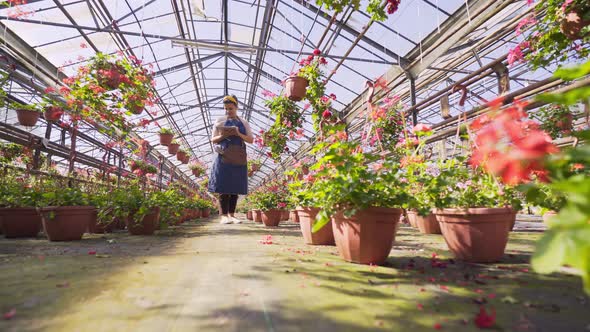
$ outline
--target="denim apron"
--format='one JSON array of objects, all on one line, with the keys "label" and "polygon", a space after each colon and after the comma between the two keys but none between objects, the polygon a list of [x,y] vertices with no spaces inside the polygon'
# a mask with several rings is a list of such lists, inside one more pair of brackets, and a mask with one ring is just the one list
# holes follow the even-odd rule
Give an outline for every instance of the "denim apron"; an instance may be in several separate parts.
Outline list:
[{"label": "denim apron", "polygon": [[[233,194],[246,195],[248,192],[248,186],[247,165],[237,165],[227,164],[222,161],[222,156],[218,154],[213,164],[210,175],[208,189],[210,192],[224,194]],[[237,136],[229,136],[219,143],[224,150],[230,144],[240,145],[243,144],[243,140]],[[241,134],[246,135],[246,129],[243,123],[237,119],[228,119],[223,126],[237,126]]]}]

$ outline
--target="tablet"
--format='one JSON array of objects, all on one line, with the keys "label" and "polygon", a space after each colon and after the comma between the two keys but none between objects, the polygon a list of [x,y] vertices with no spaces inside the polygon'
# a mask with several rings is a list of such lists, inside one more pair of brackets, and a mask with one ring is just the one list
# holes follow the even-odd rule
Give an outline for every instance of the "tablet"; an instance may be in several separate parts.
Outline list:
[{"label": "tablet", "polygon": [[231,135],[235,134],[235,128],[237,127],[230,127],[222,126],[218,126],[217,129],[223,135]]}]

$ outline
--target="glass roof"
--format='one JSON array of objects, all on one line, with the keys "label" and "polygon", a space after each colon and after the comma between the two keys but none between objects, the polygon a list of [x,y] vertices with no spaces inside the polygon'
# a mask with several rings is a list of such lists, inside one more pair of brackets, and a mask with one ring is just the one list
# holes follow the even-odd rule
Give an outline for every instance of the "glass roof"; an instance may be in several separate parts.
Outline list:
[{"label": "glass roof", "polygon": [[[327,31],[333,13],[317,8],[314,1],[294,0],[174,0],[96,0],[29,1],[26,7],[30,14],[18,20],[2,20],[7,26],[57,68],[61,68],[65,74],[71,74],[97,51],[113,54],[120,52],[136,56],[156,72],[155,81],[160,103],[136,119],[156,119],[150,126],[137,132],[159,150],[165,151],[157,142],[158,125],[174,128],[181,137],[181,142],[196,157],[206,163],[212,163],[214,155],[209,139],[212,123],[224,113],[221,98],[226,92],[238,96],[242,113],[249,121],[255,133],[267,128],[273,121],[264,105],[263,90],[280,93],[282,89],[281,81],[297,68],[298,56],[310,54],[316,48],[322,49],[329,61],[326,75],[330,74],[340,60],[345,59],[327,85],[327,91],[338,96],[333,108],[342,111],[364,91],[366,81],[378,78],[417,49],[421,50],[423,40],[438,29],[466,4],[466,0],[404,0],[398,11],[384,22],[373,24],[347,56],[347,52],[369,21],[369,16],[363,12],[343,12]],[[470,39],[482,38],[525,9],[522,0],[469,35]],[[249,145],[250,157],[258,156],[265,162],[262,171],[250,183],[255,186],[277,166],[255,146]],[[420,112],[420,120],[433,123],[441,120],[434,108]],[[457,55],[451,52],[442,56],[431,67],[443,67]],[[206,45],[227,43],[233,46],[247,46],[246,50],[232,50],[227,51]],[[432,85],[420,90],[419,100],[440,88],[441,81],[437,81],[438,86]],[[463,65],[462,70],[472,71],[480,67],[476,61]],[[505,47],[481,56],[493,58],[507,51]],[[288,142],[293,152],[308,139]],[[420,78],[441,73],[434,69],[425,69]],[[313,135],[309,120],[305,127],[307,139]],[[182,40],[201,43],[189,46],[177,44]],[[524,73],[522,79],[535,79],[534,74]],[[488,88],[483,83],[480,94],[483,98]],[[450,72],[446,85],[456,78]],[[365,8],[368,1],[362,0],[361,8]],[[6,15],[8,9],[2,9],[0,15]],[[174,161],[189,174],[188,169]],[[227,3],[227,18],[223,13]],[[408,82],[399,86],[402,91]]]}]

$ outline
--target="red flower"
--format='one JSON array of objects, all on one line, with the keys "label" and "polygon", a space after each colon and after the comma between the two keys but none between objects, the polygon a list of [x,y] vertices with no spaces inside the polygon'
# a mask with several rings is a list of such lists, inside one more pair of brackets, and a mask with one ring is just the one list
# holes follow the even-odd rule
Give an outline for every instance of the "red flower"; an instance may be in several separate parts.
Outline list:
[{"label": "red flower", "polygon": [[332,94],[331,92],[330,97],[332,100],[336,100],[337,99],[335,94],[333,92]]},{"label": "red flower", "polygon": [[494,310],[490,311],[490,312],[489,316],[488,314],[483,306],[481,306],[479,312],[476,316],[474,320],[475,325],[479,328],[489,328],[495,325],[496,315],[495,311]]},{"label": "red flower", "polygon": [[319,61],[321,62],[319,63],[323,65],[327,64],[327,60],[323,57],[321,57]]},{"label": "red flower", "polygon": [[431,126],[426,124],[418,124],[412,129],[412,133],[416,134],[416,133],[421,132],[428,133],[426,132],[431,132],[432,130]]},{"label": "red flower", "polygon": [[314,55],[317,56],[321,55],[321,51],[319,49],[315,49],[313,52]]},{"label": "red flower", "polygon": [[442,329],[442,325],[439,323],[435,323],[433,327],[435,328],[433,329],[440,330]]},{"label": "red flower", "polygon": [[332,116],[332,112],[328,110],[325,110],[322,114],[323,118],[327,119],[331,117]]},{"label": "red flower", "polygon": [[55,88],[51,87],[48,87],[43,91],[47,94],[52,93],[56,91]]}]

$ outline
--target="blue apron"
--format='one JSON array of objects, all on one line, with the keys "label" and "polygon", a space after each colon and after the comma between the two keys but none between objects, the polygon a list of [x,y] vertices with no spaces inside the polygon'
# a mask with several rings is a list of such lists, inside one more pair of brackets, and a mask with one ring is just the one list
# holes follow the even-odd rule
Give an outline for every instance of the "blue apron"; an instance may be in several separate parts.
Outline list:
[{"label": "blue apron", "polygon": [[[213,193],[246,195],[248,192],[248,186],[247,165],[237,165],[227,164],[222,161],[222,156],[218,154],[217,158],[214,161],[211,171],[209,181],[208,190]],[[224,150],[228,145],[233,144],[239,145],[243,144],[243,140],[237,136],[231,136],[224,139],[220,144]],[[236,126],[242,134],[246,135],[246,129],[243,123],[237,119],[228,119],[223,126]]]}]

